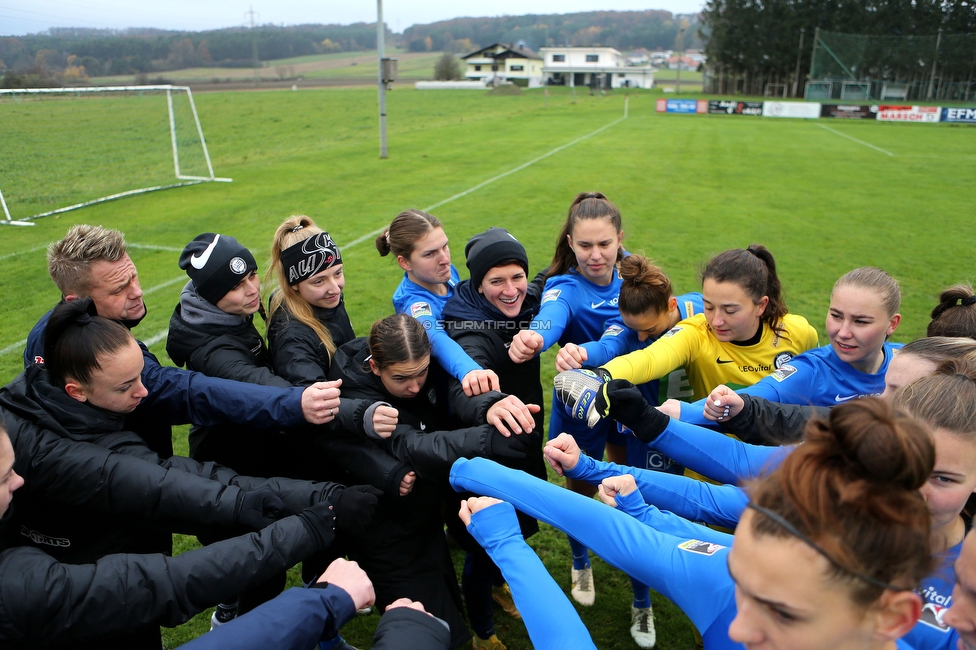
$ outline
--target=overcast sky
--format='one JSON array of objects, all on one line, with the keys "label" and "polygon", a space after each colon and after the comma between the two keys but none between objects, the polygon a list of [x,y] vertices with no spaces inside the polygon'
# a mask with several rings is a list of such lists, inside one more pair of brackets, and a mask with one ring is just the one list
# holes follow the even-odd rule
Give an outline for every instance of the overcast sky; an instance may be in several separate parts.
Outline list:
[{"label": "overcast sky", "polygon": [[[41,32],[51,27],[81,27],[121,29],[129,27],[149,27],[178,30],[203,30],[237,26],[249,23],[248,9],[253,6],[256,23],[286,24],[375,22],[377,6],[369,0],[346,2],[330,0],[193,0],[0,0],[0,35],[20,35]],[[491,3],[464,3],[457,0],[384,0],[384,21],[396,33],[410,26],[463,16],[518,15],[529,13],[571,13],[580,11],[665,9],[674,13],[694,13],[701,10],[705,0],[648,0],[587,0],[496,0]]]}]

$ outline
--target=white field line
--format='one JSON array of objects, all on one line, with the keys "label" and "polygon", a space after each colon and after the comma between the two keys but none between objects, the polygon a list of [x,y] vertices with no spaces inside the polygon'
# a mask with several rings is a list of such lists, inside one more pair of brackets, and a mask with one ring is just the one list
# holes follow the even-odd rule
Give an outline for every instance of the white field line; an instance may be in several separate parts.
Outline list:
[{"label": "white field line", "polygon": [[[425,212],[429,212],[439,207],[477,191],[495,182],[520,171],[561,151],[596,135],[626,119],[627,114],[605,125],[590,133],[580,137],[570,142],[555,148],[544,154],[512,169],[480,183],[468,189],[422,209]],[[341,248],[345,250],[377,236],[386,229],[386,225],[354,240]]]},{"label": "white field line", "polygon": [[891,157],[895,157],[895,154],[886,150],[851,136],[835,130],[825,125],[819,124],[820,127],[834,134],[875,150]]},{"label": "white field line", "polygon": [[0,256],[0,261],[12,258],[18,256],[33,253],[42,250],[46,250],[47,245],[43,245],[39,246],[36,246],[32,248],[7,254]]},{"label": "white field line", "polygon": [[[590,133],[575,139],[512,169],[480,183],[468,189],[422,209],[426,213],[439,207],[477,191],[495,182],[520,171],[557,153],[588,139],[621,122],[627,118],[627,104],[625,101],[625,112],[623,116],[601,127]],[[360,237],[343,246],[342,250],[347,250],[363,242],[375,237],[384,230],[385,226]],[[145,290],[143,295],[148,295],[186,279],[186,275],[182,275]],[[170,247],[131,243],[126,246],[135,249],[158,250],[176,252],[182,252],[182,249]],[[167,328],[142,341],[149,347],[164,340],[169,332]],[[21,350],[26,343],[25,339],[4,348],[0,349],[0,357],[11,352]],[[31,250],[35,251],[46,247],[39,247]],[[14,253],[4,257],[9,257],[21,253]]]}]

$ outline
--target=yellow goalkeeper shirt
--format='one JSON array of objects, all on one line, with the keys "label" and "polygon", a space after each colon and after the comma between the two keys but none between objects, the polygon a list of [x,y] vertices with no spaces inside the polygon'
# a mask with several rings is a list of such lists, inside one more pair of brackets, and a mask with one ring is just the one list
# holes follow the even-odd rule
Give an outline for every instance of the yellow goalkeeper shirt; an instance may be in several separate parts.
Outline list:
[{"label": "yellow goalkeeper shirt", "polygon": [[693,393],[693,400],[703,399],[718,385],[725,384],[734,389],[750,386],[788,362],[794,356],[818,346],[818,334],[804,317],[787,313],[781,324],[783,332],[777,333],[764,323],[762,335],[757,343],[745,346],[717,340],[703,314],[697,314],[682,321],[648,347],[613,359],[602,366],[615,379],[626,379],[637,385],[660,378],[677,369],[685,367]]}]

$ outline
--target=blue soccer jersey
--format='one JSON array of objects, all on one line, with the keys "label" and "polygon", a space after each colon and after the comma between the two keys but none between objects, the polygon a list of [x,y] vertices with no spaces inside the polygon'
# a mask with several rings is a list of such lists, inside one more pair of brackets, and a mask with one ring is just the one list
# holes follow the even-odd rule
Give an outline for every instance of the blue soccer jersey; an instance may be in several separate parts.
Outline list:
[{"label": "blue soccer jersey", "polygon": [[441,319],[443,308],[447,301],[454,293],[454,288],[459,281],[457,269],[451,265],[451,278],[447,284],[448,292],[442,296],[433,293],[410,280],[406,273],[393,296],[393,304],[397,313],[407,314],[419,321],[424,327],[431,343],[433,356],[443,368],[460,381],[471,371],[482,370],[480,366],[467,355],[461,346],[450,337],[443,328]]},{"label": "blue soccer jersey", "polygon": [[608,320],[619,315],[618,302],[621,282],[615,269],[611,282],[606,286],[600,286],[591,282],[574,268],[567,273],[550,278],[545,282],[539,314],[533,321],[532,328],[542,336],[544,341],[543,351],[556,343],[563,345],[567,343],[581,344],[598,339],[605,329]]},{"label": "blue soccer jersey", "polygon": [[[880,395],[884,391],[886,371],[893,355],[903,344],[886,342],[883,347],[884,359],[878,371],[872,374],[861,372],[839,358],[830,344],[800,354],[755,384],[736,391],[782,403],[821,406],[832,406],[863,397]],[[697,424],[714,424],[703,417],[704,399],[681,406],[681,420]]]}]

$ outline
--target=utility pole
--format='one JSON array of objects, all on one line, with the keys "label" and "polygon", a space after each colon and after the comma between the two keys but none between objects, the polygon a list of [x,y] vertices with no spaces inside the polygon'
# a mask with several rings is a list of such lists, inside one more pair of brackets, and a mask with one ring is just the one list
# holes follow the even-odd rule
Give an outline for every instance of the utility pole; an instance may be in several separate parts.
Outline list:
[{"label": "utility pole", "polygon": [[926,99],[926,101],[931,101],[933,93],[936,71],[936,67],[941,41],[943,30],[940,28],[938,32],[935,54],[933,61],[931,74]]},{"label": "utility pole", "polygon": [[797,97],[799,79],[801,58],[805,32],[805,28],[801,28],[797,58],[793,83],[792,88],[792,97]]},{"label": "utility pole", "polygon": [[378,61],[378,88],[379,110],[380,148],[380,158],[384,159],[388,158],[386,126],[386,118],[385,83],[383,69],[385,31],[382,13],[382,0],[377,0],[377,39]]},{"label": "utility pole", "polygon": [[259,66],[258,53],[255,32],[255,13],[253,10],[253,5],[251,5],[249,11],[244,14],[250,17],[250,28],[252,48],[252,64],[255,84],[258,84],[258,68]]},{"label": "utility pole", "polygon": [[678,36],[676,40],[676,45],[680,46],[680,50],[677,54],[677,68],[676,79],[675,94],[680,94],[680,77],[682,53],[684,48],[683,39],[683,34],[686,28],[682,27],[679,30]]}]

